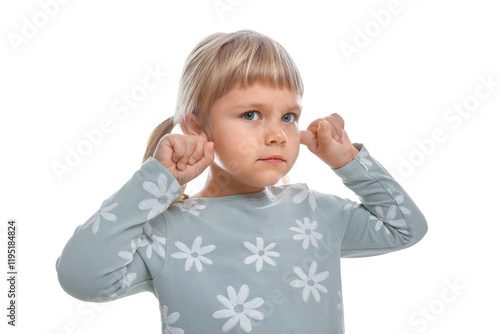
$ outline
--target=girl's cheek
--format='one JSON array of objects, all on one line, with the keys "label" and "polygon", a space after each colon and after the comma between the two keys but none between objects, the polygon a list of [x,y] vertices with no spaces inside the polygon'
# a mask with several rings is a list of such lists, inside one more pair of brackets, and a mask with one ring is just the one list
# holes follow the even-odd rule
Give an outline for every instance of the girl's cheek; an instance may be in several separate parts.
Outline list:
[{"label": "girl's cheek", "polygon": [[300,139],[300,131],[297,123],[291,130],[287,132],[287,136],[290,140],[291,139],[299,141]]}]

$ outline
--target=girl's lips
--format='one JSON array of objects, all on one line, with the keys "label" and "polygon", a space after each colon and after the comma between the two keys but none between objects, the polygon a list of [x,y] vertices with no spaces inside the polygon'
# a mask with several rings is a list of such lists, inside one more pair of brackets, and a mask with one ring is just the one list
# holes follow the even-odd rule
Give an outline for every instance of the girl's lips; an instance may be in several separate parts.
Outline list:
[{"label": "girl's lips", "polygon": [[276,163],[276,164],[285,162],[286,161],[282,156],[276,155],[274,156],[272,156],[265,158],[257,160],[260,161],[270,163]]}]

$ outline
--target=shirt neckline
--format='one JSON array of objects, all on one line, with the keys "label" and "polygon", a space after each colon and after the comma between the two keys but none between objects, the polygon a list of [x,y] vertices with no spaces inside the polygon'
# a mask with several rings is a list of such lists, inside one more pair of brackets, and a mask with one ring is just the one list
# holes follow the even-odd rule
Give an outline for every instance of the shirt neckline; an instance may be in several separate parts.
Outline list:
[{"label": "shirt neckline", "polygon": [[181,202],[190,201],[195,201],[198,203],[208,203],[212,204],[217,203],[221,203],[236,202],[244,200],[263,200],[270,199],[274,197],[270,188],[274,188],[274,186],[268,187],[264,190],[259,192],[239,194],[232,195],[219,197],[208,197],[194,198],[190,197],[186,199],[178,201]]}]

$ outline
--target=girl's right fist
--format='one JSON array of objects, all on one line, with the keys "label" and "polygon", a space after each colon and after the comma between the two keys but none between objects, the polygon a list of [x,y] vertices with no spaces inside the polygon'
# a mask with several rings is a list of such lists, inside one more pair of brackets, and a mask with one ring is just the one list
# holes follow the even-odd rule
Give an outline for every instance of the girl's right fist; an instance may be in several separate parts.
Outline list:
[{"label": "girl's right fist", "polygon": [[213,142],[209,142],[205,135],[166,134],[159,142],[153,156],[157,160],[172,173],[181,186],[192,180],[202,173],[214,160]]}]

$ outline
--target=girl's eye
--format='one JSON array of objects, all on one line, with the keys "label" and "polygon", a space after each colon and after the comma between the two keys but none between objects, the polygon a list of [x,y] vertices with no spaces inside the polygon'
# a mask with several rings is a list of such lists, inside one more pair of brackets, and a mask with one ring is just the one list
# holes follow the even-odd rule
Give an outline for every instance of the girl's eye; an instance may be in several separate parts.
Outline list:
[{"label": "girl's eye", "polygon": [[254,121],[258,119],[258,113],[255,111],[247,111],[249,112],[245,112],[242,116],[245,120]]},{"label": "girl's eye", "polygon": [[290,113],[288,113],[282,116],[282,121],[287,122],[285,123],[290,123],[294,121],[295,119],[295,115]]}]

